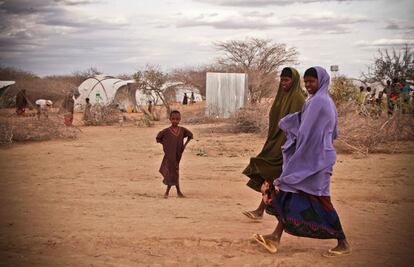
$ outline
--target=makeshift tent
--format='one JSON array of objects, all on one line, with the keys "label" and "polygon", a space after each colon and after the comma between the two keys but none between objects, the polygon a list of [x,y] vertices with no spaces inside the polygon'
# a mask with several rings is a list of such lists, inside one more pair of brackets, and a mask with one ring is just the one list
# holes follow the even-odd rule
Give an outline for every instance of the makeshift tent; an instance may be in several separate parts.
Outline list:
[{"label": "makeshift tent", "polygon": [[135,108],[137,104],[135,97],[135,89],[130,86],[136,81],[132,80],[123,80],[110,76],[102,75],[98,75],[87,79],[78,87],[79,96],[75,100],[75,110],[79,111],[83,110],[87,98],[89,98],[92,105],[98,104],[103,105],[112,105],[117,106],[120,110],[127,111],[130,107]]},{"label": "makeshift tent", "polygon": [[15,81],[0,81],[0,107],[8,107],[12,105],[13,102],[14,104],[15,99],[15,95],[11,96],[8,93],[8,92],[11,87],[11,86],[15,84]]},{"label": "makeshift tent", "polygon": [[248,78],[247,74],[239,73],[214,73],[208,72],[206,78],[206,115],[224,118],[227,118],[237,111],[241,108],[244,107],[247,101],[248,89]]}]

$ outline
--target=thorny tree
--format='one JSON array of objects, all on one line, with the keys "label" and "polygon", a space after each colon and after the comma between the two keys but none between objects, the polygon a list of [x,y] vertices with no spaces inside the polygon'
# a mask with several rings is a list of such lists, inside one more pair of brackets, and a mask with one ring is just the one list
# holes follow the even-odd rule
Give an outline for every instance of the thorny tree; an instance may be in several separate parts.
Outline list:
[{"label": "thorny tree", "polygon": [[162,103],[166,109],[168,115],[171,112],[170,103],[167,98],[165,93],[176,87],[176,85],[166,86],[168,79],[168,75],[164,73],[157,67],[147,65],[145,70],[136,72],[133,76],[136,82],[139,89],[143,91],[143,93],[149,96],[155,95]]},{"label": "thorny tree", "polygon": [[366,73],[362,73],[363,78],[369,81],[374,82],[381,82],[385,86],[387,80],[401,79],[410,80],[414,80],[414,54],[411,47],[407,45],[398,50],[392,47],[392,51],[388,51],[388,49],[381,50],[380,48],[378,51],[378,55],[374,59],[374,63],[368,67],[368,71]]},{"label": "thorny tree", "polygon": [[207,65],[205,66],[191,67],[173,70],[170,76],[173,81],[180,82],[186,85],[192,86],[198,89],[202,96],[206,96],[206,72],[222,72],[226,70],[218,66],[214,65]]},{"label": "thorny tree", "polygon": [[248,86],[251,103],[259,102],[262,98],[270,95],[275,90],[279,67],[287,65],[295,64],[298,53],[295,48],[287,48],[285,44],[277,43],[270,40],[254,38],[250,38],[242,41],[234,40],[219,42],[215,44],[218,50],[224,52],[224,56],[218,59],[218,64],[224,67],[227,71],[231,71],[247,73],[249,81]]}]

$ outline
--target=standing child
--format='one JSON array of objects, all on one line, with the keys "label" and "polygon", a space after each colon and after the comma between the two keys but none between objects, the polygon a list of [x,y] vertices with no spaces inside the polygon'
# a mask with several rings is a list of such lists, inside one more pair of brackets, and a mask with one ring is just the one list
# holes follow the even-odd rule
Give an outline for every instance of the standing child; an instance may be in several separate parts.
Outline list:
[{"label": "standing child", "polygon": [[[177,192],[178,197],[182,198],[185,197],[181,191],[179,185],[179,164],[184,150],[186,146],[193,137],[193,134],[187,129],[183,127],[179,127],[178,125],[181,119],[181,115],[178,110],[171,111],[169,119],[171,123],[171,126],[159,132],[156,138],[157,143],[161,143],[163,145],[164,155],[161,166],[159,170],[164,177],[163,182],[167,187],[164,198],[168,198],[169,192],[172,186],[176,186]],[[185,144],[184,142],[184,138],[187,138]]]},{"label": "standing child", "polygon": [[86,126],[87,125],[91,124],[92,115],[91,111],[92,105],[90,103],[90,99],[88,98],[85,99],[86,103],[85,108],[83,116],[83,118],[82,118]]}]

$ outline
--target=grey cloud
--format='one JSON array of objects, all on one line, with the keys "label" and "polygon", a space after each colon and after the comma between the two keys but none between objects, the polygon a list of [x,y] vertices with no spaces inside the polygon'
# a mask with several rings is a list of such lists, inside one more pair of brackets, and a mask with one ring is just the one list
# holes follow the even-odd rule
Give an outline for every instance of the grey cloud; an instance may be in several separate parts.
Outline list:
[{"label": "grey cloud", "polygon": [[372,48],[391,47],[399,47],[403,46],[407,44],[410,45],[414,45],[414,39],[410,38],[411,39],[400,39],[394,38],[396,39],[389,39],[385,38],[383,39],[379,39],[371,41],[360,40],[355,43],[355,46],[363,48],[367,48],[372,49]]},{"label": "grey cloud", "polygon": [[101,1],[93,0],[35,0],[37,1],[29,0],[5,0],[0,2],[0,10],[8,14],[26,14],[41,13],[54,12],[65,6],[74,6],[85,5],[97,3]]},{"label": "grey cloud", "polygon": [[55,0],[55,2],[64,4],[65,5],[71,6],[86,5],[91,4],[98,3],[101,1],[87,0]]},{"label": "grey cloud", "polygon": [[0,10],[8,14],[29,14],[38,13],[53,12],[64,6],[86,5],[87,4],[99,3],[101,1],[87,0],[35,0],[37,1],[29,0],[5,0],[0,2]]},{"label": "grey cloud", "polygon": [[[127,27],[127,23],[122,19],[110,19],[98,17],[94,18],[90,18],[71,11],[68,5],[86,5],[97,1],[52,1],[38,0],[34,1],[26,0],[0,1],[0,60],[5,64],[14,65],[23,63],[29,59],[33,62],[40,64],[46,60],[54,61],[65,58],[67,61],[72,56],[98,55],[102,51],[110,51],[113,49],[118,49],[117,53],[123,50],[127,50],[127,46],[134,46],[136,44],[124,39],[129,37],[120,38]],[[117,38],[112,38],[108,42],[108,36],[117,36]]]},{"label": "grey cloud", "polygon": [[[118,29],[127,26],[127,23],[122,21],[113,21],[103,18],[89,18],[75,13],[66,8],[65,5],[77,5],[91,3],[97,1],[89,1],[39,0],[35,1],[25,0],[1,1],[0,8],[0,37],[5,38],[20,37],[15,34],[21,32],[27,33],[27,36],[37,39],[51,34],[55,34],[63,30],[67,32],[81,32]],[[19,40],[24,42],[24,38]]]},{"label": "grey cloud", "polygon": [[320,31],[331,34],[343,34],[351,32],[349,26],[354,24],[367,22],[371,21],[365,18],[341,17],[324,17],[308,18],[301,16],[296,17],[290,18],[281,22],[280,26],[285,27],[292,27],[297,29],[305,33],[313,31],[314,32],[320,32]]},{"label": "grey cloud", "polygon": [[384,28],[390,30],[414,30],[414,21],[400,20],[389,20]]},{"label": "grey cloud", "polygon": [[218,29],[252,29],[263,30],[275,26],[275,24],[267,23],[263,21],[254,21],[240,20],[226,19],[214,21],[207,21],[197,20],[199,21],[189,19],[187,20],[182,20],[175,25],[182,28],[186,27],[190,27],[209,26]]},{"label": "grey cloud", "polygon": [[[244,16],[223,18],[214,20],[206,19],[206,15],[202,14],[194,18],[179,18],[175,24],[178,27],[212,27],[216,29],[232,29],[236,30],[243,29],[250,29],[263,30],[271,28],[293,28],[302,33],[320,32],[331,34],[340,34],[349,33],[351,30],[350,26],[359,23],[369,22],[369,20],[365,18],[351,17],[314,17],[316,18],[300,16],[283,19],[279,21],[267,20],[262,17],[259,13],[245,13]],[[267,13],[268,17],[272,17],[272,13]]]},{"label": "grey cloud", "polygon": [[251,11],[249,12],[243,12],[242,15],[248,17],[253,17],[266,18],[273,17],[275,15],[274,12],[265,12],[255,11]]},{"label": "grey cloud", "polygon": [[229,6],[252,7],[265,6],[274,5],[283,6],[297,3],[302,4],[312,3],[325,2],[345,2],[366,1],[370,1],[368,0],[257,0],[253,1],[249,0],[195,0],[193,1],[204,3],[217,5],[224,6]]}]

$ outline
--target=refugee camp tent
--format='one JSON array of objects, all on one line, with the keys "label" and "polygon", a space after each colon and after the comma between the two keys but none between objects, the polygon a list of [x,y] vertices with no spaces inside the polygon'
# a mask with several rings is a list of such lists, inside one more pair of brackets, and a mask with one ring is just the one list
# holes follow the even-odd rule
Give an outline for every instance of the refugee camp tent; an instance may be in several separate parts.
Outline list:
[{"label": "refugee camp tent", "polygon": [[206,75],[206,115],[224,118],[228,118],[230,116],[241,108],[244,107],[247,101],[248,91],[248,78],[247,74],[239,73],[216,73],[208,72]]},{"label": "refugee camp tent", "polygon": [[112,105],[116,106],[123,111],[127,111],[128,109],[136,107],[135,90],[131,85],[136,82],[133,80],[122,80],[111,76],[103,75],[96,75],[98,76],[91,77],[82,82],[78,88],[79,96],[75,100],[75,111],[82,111],[86,102],[85,98],[89,98],[92,105],[98,104],[103,105]]},{"label": "refugee camp tent", "polygon": [[8,92],[11,86],[15,84],[15,81],[0,81],[0,107],[9,107],[14,101],[15,94],[12,98],[8,93]]}]

